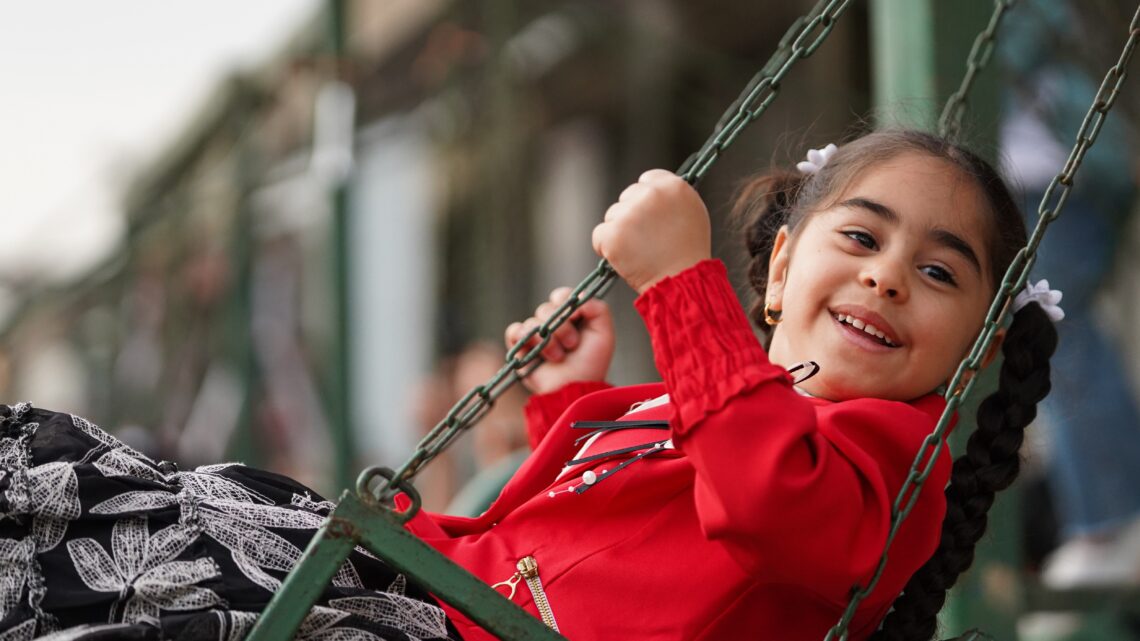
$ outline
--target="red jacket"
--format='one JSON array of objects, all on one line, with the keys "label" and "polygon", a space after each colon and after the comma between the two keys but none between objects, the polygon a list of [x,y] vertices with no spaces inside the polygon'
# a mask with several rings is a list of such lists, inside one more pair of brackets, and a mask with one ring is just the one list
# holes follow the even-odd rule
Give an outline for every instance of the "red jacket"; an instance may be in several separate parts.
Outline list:
[{"label": "red jacket", "polygon": [[[488,511],[474,519],[420,513],[408,528],[491,585],[512,577],[518,558],[533,556],[560,631],[572,641],[765,639],[819,641],[843,613],[851,587],[872,575],[888,531],[891,506],[913,460],[945,405],[933,394],[910,404],[869,398],[835,403],[798,395],[784,369],[771,364],[758,343],[719,262],[708,261],[650,288],[635,304],[647,323],[663,384],[606,389],[604,384],[580,383],[531,399],[526,411],[533,452]],[[676,448],[639,461],[581,494],[559,491],[574,481],[554,479],[576,452],[574,420],[616,420],[634,404],[669,391],[672,403],[670,425]],[[911,574],[933,553],[938,541],[951,462],[944,451],[915,508],[895,540],[883,579],[855,617],[852,639],[869,636]],[[493,638],[450,608],[449,612],[467,641]],[[537,609],[524,582],[513,601],[538,616]]]}]

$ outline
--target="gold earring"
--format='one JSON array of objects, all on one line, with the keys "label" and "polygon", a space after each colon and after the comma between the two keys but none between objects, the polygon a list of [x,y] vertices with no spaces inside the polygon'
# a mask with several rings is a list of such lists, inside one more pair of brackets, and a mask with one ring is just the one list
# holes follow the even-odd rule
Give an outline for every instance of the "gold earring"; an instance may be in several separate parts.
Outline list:
[{"label": "gold earring", "polygon": [[780,323],[782,319],[782,310],[775,310],[771,309],[771,302],[769,301],[765,303],[763,311],[764,319],[767,325],[774,327]]}]

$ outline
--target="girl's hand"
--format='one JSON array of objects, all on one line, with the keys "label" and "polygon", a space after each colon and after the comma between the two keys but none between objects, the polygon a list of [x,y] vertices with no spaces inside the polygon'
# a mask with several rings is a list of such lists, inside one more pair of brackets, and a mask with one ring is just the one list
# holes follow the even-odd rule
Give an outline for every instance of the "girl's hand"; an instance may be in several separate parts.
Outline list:
[{"label": "girl's hand", "polygon": [[656,169],[641,174],[638,182],[626,188],[621,194],[618,201],[607,210],[604,219],[593,231],[593,247],[598,254],[607,260],[624,280],[640,294],[665,277],[676,274],[711,256],[711,234],[708,212],[697,192],[678,176],[666,170]]},{"label": "girl's hand", "polygon": [[[578,308],[553,334],[542,355],[546,362],[522,382],[533,393],[552,392],[573,381],[601,381],[605,379],[614,351],[614,325],[608,305],[598,299],[591,299]],[[510,350],[533,328],[537,327],[550,318],[558,307],[567,300],[572,290],[566,286],[552,291],[548,301],[538,306],[533,316],[522,322],[513,323],[506,328],[504,341]],[[536,334],[529,343],[529,347],[537,345],[542,339]],[[528,353],[530,348],[525,348],[520,353]]]}]

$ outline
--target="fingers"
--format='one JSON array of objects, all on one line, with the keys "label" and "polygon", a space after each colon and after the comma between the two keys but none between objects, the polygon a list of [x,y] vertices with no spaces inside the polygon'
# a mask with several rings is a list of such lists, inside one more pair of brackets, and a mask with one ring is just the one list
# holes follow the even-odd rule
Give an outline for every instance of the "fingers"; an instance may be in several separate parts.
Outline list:
[{"label": "fingers", "polygon": [[619,195],[618,202],[628,202],[637,198],[643,195],[649,191],[646,183],[640,182],[640,179],[639,182],[633,183],[626,187]]},{"label": "fingers", "polygon": [[646,204],[652,208],[656,200],[663,195],[667,197],[675,197],[677,192],[688,186],[681,178],[672,172],[662,169],[652,169],[641,174],[637,182],[629,185],[620,194],[617,201],[606,210],[604,218],[604,222],[611,222],[621,217],[640,204]]},{"label": "fingers", "polygon": [[671,171],[663,169],[650,169],[640,175],[638,181],[642,184],[657,184],[666,185],[678,182],[684,182],[678,175]]},{"label": "fingers", "polygon": [[[544,322],[535,317],[530,317],[524,321],[512,323],[505,332],[505,343],[510,350],[529,336],[519,354],[526,355],[542,341],[541,335],[532,331],[541,326]],[[542,356],[545,360],[552,362],[560,362],[565,356],[565,351],[558,341],[551,339],[543,349]]]},{"label": "fingers", "polygon": [[[551,362],[561,362],[569,351],[576,349],[581,341],[581,333],[577,325],[580,320],[588,320],[608,315],[608,306],[597,300],[589,300],[573,312],[571,317],[554,329],[542,352],[543,358]],[[504,339],[508,349],[512,348],[526,337],[533,330],[547,322],[555,315],[570,296],[572,290],[566,286],[552,291],[548,300],[537,307],[533,316],[523,321],[510,324],[505,330]],[[525,352],[539,344],[543,339],[536,333],[527,340]]]}]

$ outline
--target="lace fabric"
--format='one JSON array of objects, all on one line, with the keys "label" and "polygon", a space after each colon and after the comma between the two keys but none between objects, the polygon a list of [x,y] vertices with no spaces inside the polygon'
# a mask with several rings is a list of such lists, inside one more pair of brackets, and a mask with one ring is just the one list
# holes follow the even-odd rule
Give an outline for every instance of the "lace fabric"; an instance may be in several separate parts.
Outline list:
[{"label": "lace fabric", "polygon": [[[109,639],[243,639],[334,505],[290,479],[229,462],[180,472],[175,465],[154,461],[81,418],[20,405],[0,407],[0,641]],[[340,639],[422,641],[451,638],[444,613],[428,596],[360,547],[343,564],[298,632],[297,639]]]}]

